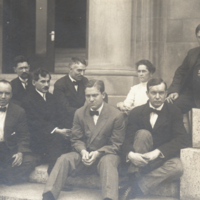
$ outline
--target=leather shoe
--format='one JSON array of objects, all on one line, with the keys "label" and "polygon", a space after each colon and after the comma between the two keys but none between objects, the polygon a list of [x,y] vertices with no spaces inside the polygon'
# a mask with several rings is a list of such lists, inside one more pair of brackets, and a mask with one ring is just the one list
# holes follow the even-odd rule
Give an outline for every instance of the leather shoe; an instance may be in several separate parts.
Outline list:
[{"label": "leather shoe", "polygon": [[55,200],[55,199],[52,193],[50,192],[46,192],[48,193],[44,193],[43,196],[43,200]]}]

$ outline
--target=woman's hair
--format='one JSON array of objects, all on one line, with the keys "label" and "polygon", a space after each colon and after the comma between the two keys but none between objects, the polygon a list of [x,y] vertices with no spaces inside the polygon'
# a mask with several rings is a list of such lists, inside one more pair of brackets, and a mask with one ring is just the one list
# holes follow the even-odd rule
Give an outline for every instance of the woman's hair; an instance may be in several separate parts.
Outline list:
[{"label": "woman's hair", "polygon": [[156,69],[152,63],[148,60],[141,60],[137,62],[136,65],[136,69],[138,69],[139,65],[145,65],[150,73],[153,74],[156,70]]}]

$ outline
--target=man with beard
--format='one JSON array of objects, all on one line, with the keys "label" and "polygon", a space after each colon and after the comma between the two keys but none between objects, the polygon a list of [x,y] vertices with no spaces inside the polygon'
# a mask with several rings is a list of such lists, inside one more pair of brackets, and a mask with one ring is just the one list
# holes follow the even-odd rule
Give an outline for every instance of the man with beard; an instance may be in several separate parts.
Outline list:
[{"label": "man with beard", "polygon": [[25,97],[22,105],[26,112],[27,116],[28,125],[31,136],[31,141],[30,146],[32,151],[37,154],[42,161],[46,161],[49,165],[48,172],[50,172],[54,165],[57,159],[62,153],[67,153],[70,149],[70,143],[68,139],[69,138],[70,130],[66,129],[66,125],[59,120],[63,118],[60,113],[58,105],[55,100],[54,96],[48,92],[50,84],[51,75],[47,70],[38,68],[40,69],[35,70],[32,75],[34,89]]},{"label": "man with beard", "polygon": [[11,82],[13,94],[12,98],[12,102],[21,106],[21,103],[23,99],[32,88],[33,90],[33,87],[31,77],[29,73],[30,67],[29,63],[28,65],[28,59],[21,55],[19,56],[17,56],[14,61],[15,61],[14,71],[17,73],[18,77],[12,80]]}]

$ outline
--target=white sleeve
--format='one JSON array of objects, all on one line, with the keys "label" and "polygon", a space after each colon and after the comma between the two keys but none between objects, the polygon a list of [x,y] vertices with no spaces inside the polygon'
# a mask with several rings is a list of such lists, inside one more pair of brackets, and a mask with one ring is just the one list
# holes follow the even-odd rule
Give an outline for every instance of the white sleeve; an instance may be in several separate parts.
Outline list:
[{"label": "white sleeve", "polygon": [[124,107],[125,105],[128,109],[132,109],[134,106],[135,98],[136,90],[136,86],[135,86],[131,87],[131,88],[124,102]]}]

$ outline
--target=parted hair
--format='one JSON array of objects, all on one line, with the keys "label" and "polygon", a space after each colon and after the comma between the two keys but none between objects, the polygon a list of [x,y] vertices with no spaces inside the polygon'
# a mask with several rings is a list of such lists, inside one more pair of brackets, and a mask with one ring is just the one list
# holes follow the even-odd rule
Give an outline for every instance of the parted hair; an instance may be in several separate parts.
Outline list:
[{"label": "parted hair", "polygon": [[11,87],[12,90],[12,86],[10,82],[4,79],[2,79],[1,78],[0,83],[9,84]]},{"label": "parted hair", "polygon": [[138,70],[139,65],[145,65],[147,68],[149,72],[153,74],[156,70],[155,66],[148,60],[141,60],[137,62],[136,65],[136,69]]},{"label": "parted hair", "polygon": [[32,80],[37,81],[39,80],[39,75],[42,77],[46,77],[48,74],[51,80],[51,76],[48,70],[41,68],[39,68],[37,69],[36,70],[32,72]]},{"label": "parted hair", "polygon": [[102,80],[92,79],[88,81],[86,85],[86,88],[89,88],[96,87],[102,94],[105,90],[104,82]]},{"label": "parted hair", "polygon": [[150,79],[147,84],[147,91],[149,92],[150,87],[154,86],[159,85],[162,83],[164,83],[165,87],[165,92],[167,89],[167,84],[160,78],[152,78],[154,79]]},{"label": "parted hair", "polygon": [[87,66],[87,64],[85,60],[86,59],[76,57],[72,57],[71,60],[72,60],[69,65],[70,68],[73,68],[74,65],[82,63],[80,64],[82,64],[86,66]]},{"label": "parted hair", "polygon": [[15,57],[14,62],[14,67],[17,67],[18,63],[22,63],[25,62],[29,63],[28,59],[24,56],[22,55],[18,55],[20,56]]}]

